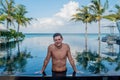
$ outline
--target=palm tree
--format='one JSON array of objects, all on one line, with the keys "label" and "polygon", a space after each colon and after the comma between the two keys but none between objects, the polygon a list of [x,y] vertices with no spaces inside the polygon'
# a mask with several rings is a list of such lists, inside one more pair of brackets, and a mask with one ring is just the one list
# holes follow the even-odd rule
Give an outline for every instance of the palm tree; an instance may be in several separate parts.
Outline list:
[{"label": "palm tree", "polygon": [[87,24],[92,22],[93,18],[93,14],[92,16],[89,12],[89,7],[85,6],[81,6],[84,8],[82,9],[78,9],[78,13],[74,14],[72,19],[70,20],[81,21],[84,23],[85,23],[85,51],[87,52],[88,51],[87,46]]},{"label": "palm tree", "polygon": [[6,16],[4,14],[0,14],[0,23],[4,23],[2,22],[4,21]]},{"label": "palm tree", "polygon": [[28,22],[30,25],[30,21],[32,20],[32,18],[28,18],[24,15],[27,13],[26,9],[24,5],[18,5],[15,10],[15,15],[14,13],[15,17],[15,21],[16,21],[18,25],[17,30],[18,34],[19,32],[20,25],[24,26],[28,26],[27,25]]},{"label": "palm tree", "polygon": [[100,54],[100,46],[101,42],[100,44],[100,38],[101,32],[100,25],[102,17],[103,14],[108,7],[108,0],[106,0],[105,4],[104,5],[104,6],[101,5],[101,1],[99,0],[93,0],[91,1],[92,5],[90,5],[90,9],[91,11],[94,15],[96,19],[97,22],[98,20],[98,41],[99,39],[98,47],[99,45],[98,52],[99,56]]},{"label": "palm tree", "polygon": [[12,24],[13,24],[13,14],[15,9],[14,8],[14,0],[0,0],[0,12],[4,15],[6,20],[7,28],[8,30],[8,26]]},{"label": "palm tree", "polygon": [[117,10],[116,12],[115,11],[110,10],[112,11],[110,12],[114,12],[116,13],[110,14],[102,17],[111,21],[117,22],[116,21],[120,20],[120,6],[116,4],[115,7]]},{"label": "palm tree", "polygon": [[[104,18],[109,20],[112,21],[118,25],[117,22],[119,19],[120,21],[120,6],[116,4],[115,7],[117,10],[115,11],[110,10],[112,11],[110,12],[114,12],[114,13],[107,15],[104,16]],[[118,27],[117,25],[119,31],[120,28],[119,25]],[[119,35],[120,37],[120,32]]]}]

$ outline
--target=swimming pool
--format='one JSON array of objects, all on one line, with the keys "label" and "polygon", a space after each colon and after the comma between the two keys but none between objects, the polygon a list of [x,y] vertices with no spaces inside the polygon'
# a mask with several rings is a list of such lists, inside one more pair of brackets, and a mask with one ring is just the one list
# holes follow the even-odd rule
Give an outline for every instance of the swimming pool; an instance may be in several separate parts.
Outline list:
[{"label": "swimming pool", "polygon": [[[40,74],[35,74],[35,72],[41,70],[43,63],[45,57],[47,52],[47,46],[52,43],[53,43],[53,40],[52,35],[54,34],[26,34],[26,38],[22,41],[18,43],[18,42],[6,44],[1,44],[0,53],[0,71],[1,75],[19,75],[23,76],[27,75],[36,76],[43,76]],[[71,51],[73,58],[74,58],[77,69],[85,73],[81,74],[75,74],[78,76],[83,75],[81,76],[88,75],[118,75],[120,74],[119,61],[119,45],[114,44],[112,47],[107,45],[107,43],[101,42],[101,57],[100,61],[96,62],[97,56],[92,55],[88,55],[92,53],[89,53],[85,55],[81,55],[81,54],[85,48],[85,41],[84,34],[63,34],[64,41],[62,42],[68,43],[70,46]],[[93,53],[97,52],[98,48],[98,43],[97,34],[89,34],[88,37],[87,43],[89,51]],[[67,76],[72,76],[73,70],[68,60],[67,62]],[[48,76],[51,76],[51,61],[50,61],[45,71]],[[114,51],[115,55],[108,55],[108,53],[111,49]],[[98,70],[99,68],[99,71],[95,71]],[[102,36],[104,36],[103,34]]]}]

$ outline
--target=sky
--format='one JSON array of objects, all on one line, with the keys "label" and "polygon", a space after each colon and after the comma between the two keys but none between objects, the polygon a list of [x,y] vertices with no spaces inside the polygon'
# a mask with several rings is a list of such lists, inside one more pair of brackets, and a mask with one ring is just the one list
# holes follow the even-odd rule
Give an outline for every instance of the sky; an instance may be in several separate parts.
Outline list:
[{"label": "sky", "polygon": [[[72,15],[76,13],[76,9],[79,8],[81,8],[82,5],[87,6],[85,5],[90,5],[90,1],[92,0],[15,0],[16,5],[18,4],[22,4],[26,6],[26,10],[29,12],[25,15],[28,17],[30,17],[34,18],[31,22],[31,24],[26,27],[21,27],[20,30],[21,31],[24,33],[53,33],[57,32],[64,33],[84,33],[85,31],[85,23],[84,25],[81,21],[77,22],[71,21]],[[111,29],[107,28],[102,27],[105,26],[113,24],[114,23],[107,20],[102,20],[101,23],[101,33],[110,32],[110,30]],[[93,22],[94,23],[88,24],[88,33],[98,33],[98,24]],[[108,0],[109,2],[109,10],[112,9],[114,9],[114,5],[116,4],[120,4],[120,0]],[[117,28],[116,27],[114,32],[117,32]],[[103,2],[106,0],[101,0],[103,4]],[[105,14],[108,14],[108,12],[107,10]]]}]

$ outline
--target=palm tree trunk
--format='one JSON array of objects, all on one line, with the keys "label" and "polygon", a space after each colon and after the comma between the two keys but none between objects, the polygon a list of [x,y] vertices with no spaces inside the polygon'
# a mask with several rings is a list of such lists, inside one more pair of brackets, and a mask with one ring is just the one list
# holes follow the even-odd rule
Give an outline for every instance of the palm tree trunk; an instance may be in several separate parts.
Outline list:
[{"label": "palm tree trunk", "polygon": [[85,32],[85,52],[87,52],[87,23],[86,21]]},{"label": "palm tree trunk", "polygon": [[[20,32],[19,31],[19,25],[18,23],[17,34]],[[17,35],[17,39],[15,40],[19,41],[18,40],[19,35],[18,35]]]},{"label": "palm tree trunk", "polygon": [[[7,31],[9,27],[8,28],[9,24],[8,19],[7,21]],[[7,35],[7,42],[9,42],[9,39]]]},{"label": "palm tree trunk", "polygon": [[119,46],[119,55],[120,53],[120,44]]},{"label": "palm tree trunk", "polygon": [[20,56],[20,46],[18,41],[17,45],[18,49],[18,56]]},{"label": "palm tree trunk", "polygon": [[19,25],[18,23],[17,33],[19,33]]},{"label": "palm tree trunk", "polygon": [[8,24],[9,24],[7,19],[7,30],[8,28]]},{"label": "palm tree trunk", "polygon": [[100,52],[101,48],[101,40],[100,42],[101,38],[100,35],[101,37],[101,35],[100,23],[100,19],[98,22],[99,29],[98,36],[98,53],[100,57],[101,50]]}]

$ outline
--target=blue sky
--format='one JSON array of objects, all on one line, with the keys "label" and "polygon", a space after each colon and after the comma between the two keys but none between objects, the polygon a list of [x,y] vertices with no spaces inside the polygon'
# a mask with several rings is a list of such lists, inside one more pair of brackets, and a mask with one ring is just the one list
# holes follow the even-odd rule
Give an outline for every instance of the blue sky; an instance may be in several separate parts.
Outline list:
[{"label": "blue sky", "polygon": [[[31,24],[26,27],[27,28],[22,27],[20,30],[25,33],[52,33],[56,32],[67,33],[65,32],[70,33],[83,33],[85,32],[84,29],[85,24],[81,23],[83,22],[78,22],[70,21],[71,17],[76,11],[77,8],[82,6],[83,5],[89,5],[91,0],[15,0],[16,5],[17,4],[21,4],[25,5],[28,12],[27,15],[28,17],[32,17],[37,19],[37,21],[35,20],[32,21]],[[88,32],[91,33],[97,33],[98,31],[97,23],[93,23],[88,25]],[[120,0],[109,0],[109,8],[112,9],[113,9],[114,4],[120,4]],[[101,23],[101,25],[107,25],[112,24],[112,22],[105,20],[104,19]],[[109,32],[109,28],[105,28],[101,27],[101,29],[103,33],[105,32]],[[102,2],[106,0],[101,0]],[[106,14],[108,13],[107,11]]]}]

